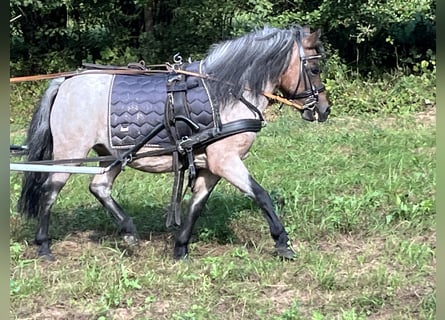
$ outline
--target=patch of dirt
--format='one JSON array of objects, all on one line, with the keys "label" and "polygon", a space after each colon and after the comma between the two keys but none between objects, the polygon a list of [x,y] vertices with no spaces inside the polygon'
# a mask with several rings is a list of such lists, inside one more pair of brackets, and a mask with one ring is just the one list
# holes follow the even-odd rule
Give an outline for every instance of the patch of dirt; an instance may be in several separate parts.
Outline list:
[{"label": "patch of dirt", "polygon": [[[429,127],[434,127],[436,124],[436,108],[437,107],[433,106],[424,111],[414,113],[410,114],[414,117],[416,123],[418,126]],[[392,127],[397,126],[397,117],[393,116],[389,117],[386,117],[383,122],[381,118],[378,119],[373,121],[377,121],[375,124],[383,128]]]},{"label": "patch of dirt", "polygon": [[84,320],[88,320],[94,318],[92,314],[82,312],[74,310],[72,307],[61,304],[54,304],[56,305],[44,306],[40,307],[40,311],[31,315],[25,316],[18,315],[19,319],[25,320],[64,320],[69,319]]},{"label": "patch of dirt", "polygon": [[273,122],[275,121],[282,116],[282,111],[279,105],[277,104],[271,104],[273,105],[269,105],[263,113],[264,119],[268,122]]},{"label": "patch of dirt", "polygon": [[436,106],[432,106],[432,107],[425,111],[416,113],[414,116],[416,120],[416,121],[419,125],[430,126],[435,126],[436,122]]},{"label": "patch of dirt", "polygon": [[[394,127],[398,126],[398,116],[372,117],[367,120],[363,117],[358,117],[343,115],[335,118],[335,123],[339,130],[346,128],[353,130],[362,130],[364,124],[367,125],[371,124],[376,126],[382,129]],[[424,127],[434,127],[436,124],[436,106],[430,106],[427,110],[410,114],[414,118],[417,125]],[[271,115],[271,122],[280,116],[279,110],[270,111]],[[332,129],[336,130],[335,128]]]},{"label": "patch of dirt", "polygon": [[137,313],[135,310],[131,310],[127,308],[116,308],[118,309],[111,310],[108,315],[111,319],[116,320],[125,320],[134,319],[136,315],[137,317]]},{"label": "patch of dirt", "polygon": [[[293,289],[288,285],[283,283],[281,284],[279,283],[277,284],[270,285],[266,288],[261,290],[261,294],[262,298],[266,303],[266,301],[273,304],[276,312],[280,314],[284,313],[294,302],[296,297],[309,297],[303,293]],[[310,301],[300,301],[300,298],[298,303],[302,302],[303,304],[308,305]]]}]

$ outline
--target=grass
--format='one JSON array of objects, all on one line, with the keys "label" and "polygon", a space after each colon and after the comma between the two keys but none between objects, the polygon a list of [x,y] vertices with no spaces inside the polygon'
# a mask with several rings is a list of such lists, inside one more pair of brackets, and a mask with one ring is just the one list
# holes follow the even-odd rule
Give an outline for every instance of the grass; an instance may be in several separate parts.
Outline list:
[{"label": "grass", "polygon": [[[13,209],[20,191],[20,173],[11,173],[10,257],[10,317],[16,319],[69,319],[352,319],[435,319],[436,230],[435,225],[435,135],[434,114],[415,113],[394,117],[335,117],[325,124],[305,123],[289,110],[273,110],[277,118],[260,133],[246,162],[252,174],[271,194],[299,257],[293,262],[279,260],[272,255],[273,243],[260,211],[253,203],[224,181],[216,187],[198,224],[191,247],[192,262],[172,261],[172,236],[164,226],[164,214],[169,200],[172,178],[170,174],[146,174],[128,169],[115,181],[114,195],[134,219],[142,238],[141,246],[135,250],[123,246],[115,225],[88,191],[88,176],[78,175],[72,177],[54,206],[50,230],[57,261],[49,263],[35,259],[35,248],[32,244],[36,222],[23,220]],[[15,125],[11,140],[19,142],[23,139],[23,126]]]}]

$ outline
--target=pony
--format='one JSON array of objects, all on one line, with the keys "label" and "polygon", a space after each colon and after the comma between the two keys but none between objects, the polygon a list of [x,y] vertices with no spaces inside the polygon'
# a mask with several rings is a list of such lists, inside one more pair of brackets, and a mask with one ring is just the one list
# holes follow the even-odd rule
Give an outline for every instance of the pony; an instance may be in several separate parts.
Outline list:
[{"label": "pony", "polygon": [[[330,112],[330,106],[320,75],[320,61],[325,57],[320,37],[320,30],[313,32],[307,27],[297,25],[283,29],[265,27],[236,38],[212,45],[206,57],[200,61],[199,76],[206,80],[203,84],[210,97],[222,128],[236,121],[261,121],[263,112],[270,103],[270,95],[278,91],[286,98],[302,105],[301,114],[303,120],[325,122]],[[34,113],[27,133],[26,144],[28,152],[28,162],[70,159],[77,159],[79,166],[92,149],[99,155],[99,167],[107,167],[116,159],[120,159],[127,149],[113,148],[110,142],[109,113],[108,114],[110,90],[115,75],[110,73],[87,72],[72,76],[53,79],[41,98],[40,104]],[[183,259],[189,257],[189,243],[195,223],[211,193],[222,177],[254,201],[262,210],[270,229],[276,255],[286,259],[293,259],[296,255],[290,244],[288,233],[276,213],[270,195],[251,175],[243,162],[259,130],[246,128],[203,144],[188,155],[188,163],[195,172],[190,188],[191,194],[187,213],[175,231],[173,259]],[[44,172],[30,171],[23,174],[22,187],[17,209],[24,216],[37,219],[36,241],[38,257],[54,260],[50,247],[49,225],[51,209],[58,195],[70,176],[71,172]],[[139,241],[136,227],[131,218],[112,196],[112,185],[124,166],[114,165],[105,172],[93,175],[88,189],[116,221],[124,240],[130,245],[136,245]],[[137,148],[134,157],[124,164],[142,172],[157,173],[173,172],[178,165],[174,160],[173,151],[168,154],[149,154],[159,148],[148,143]],[[169,73],[175,75],[177,68],[173,67]]]}]

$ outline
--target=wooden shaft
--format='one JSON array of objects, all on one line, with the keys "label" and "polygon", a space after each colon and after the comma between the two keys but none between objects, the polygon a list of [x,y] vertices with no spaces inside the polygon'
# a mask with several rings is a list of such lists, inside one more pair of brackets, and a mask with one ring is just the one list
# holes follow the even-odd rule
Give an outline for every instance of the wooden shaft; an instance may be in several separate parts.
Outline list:
[{"label": "wooden shaft", "polygon": [[73,71],[69,72],[62,72],[58,73],[46,74],[30,76],[26,76],[10,78],[10,83],[24,82],[27,81],[34,81],[47,79],[51,79],[61,77],[71,76],[76,75],[80,73],[79,71]]},{"label": "wooden shaft", "polygon": [[27,76],[10,78],[10,83],[13,83],[29,81],[34,81],[47,79],[51,79],[61,77],[68,77],[83,74],[113,74],[136,75],[142,74],[161,73],[168,73],[168,70],[148,70],[126,69],[114,69],[116,70],[108,69],[85,69],[87,70],[82,70],[66,72],[48,74],[44,74],[31,76]]}]

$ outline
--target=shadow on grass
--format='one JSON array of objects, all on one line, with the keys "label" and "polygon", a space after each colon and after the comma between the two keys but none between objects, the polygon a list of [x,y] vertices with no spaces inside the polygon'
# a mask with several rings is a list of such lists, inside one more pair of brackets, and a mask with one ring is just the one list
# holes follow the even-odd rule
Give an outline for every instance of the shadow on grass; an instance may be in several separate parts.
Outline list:
[{"label": "shadow on grass", "polygon": [[[120,240],[119,228],[114,219],[99,205],[90,206],[79,206],[75,208],[64,210],[56,206],[52,212],[50,222],[50,237],[55,241],[62,240],[74,234],[88,233],[89,240],[99,243],[105,239]],[[196,239],[204,241],[210,241],[224,244],[237,242],[236,237],[230,227],[230,223],[240,211],[252,209],[252,201],[239,194],[224,194],[215,192],[211,196],[195,226],[192,241]],[[165,222],[168,203],[163,204],[157,203],[150,205],[142,205],[137,201],[131,202],[127,201],[121,201],[121,205],[132,219],[136,226],[141,240],[151,240],[154,234],[163,237],[169,237],[176,231],[172,228],[166,228]],[[27,220],[17,215],[12,218],[10,234],[11,240],[33,242],[37,224],[36,220]],[[187,212],[188,202],[184,200],[183,213]]]}]

